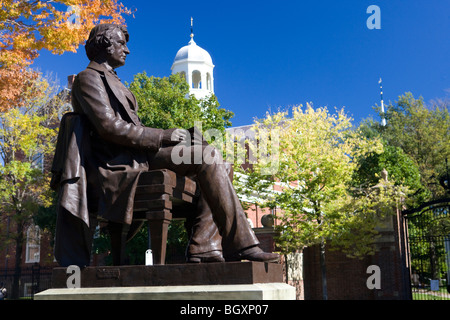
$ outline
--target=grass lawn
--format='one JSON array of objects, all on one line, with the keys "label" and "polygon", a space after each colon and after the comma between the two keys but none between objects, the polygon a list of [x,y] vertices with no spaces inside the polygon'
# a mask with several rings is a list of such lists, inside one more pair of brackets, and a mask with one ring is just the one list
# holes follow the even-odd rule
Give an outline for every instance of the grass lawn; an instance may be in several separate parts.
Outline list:
[{"label": "grass lawn", "polygon": [[450,293],[448,293],[446,288],[440,288],[440,290],[438,291],[433,291],[421,289],[417,290],[418,291],[414,290],[412,294],[413,298],[413,300],[450,300]]}]

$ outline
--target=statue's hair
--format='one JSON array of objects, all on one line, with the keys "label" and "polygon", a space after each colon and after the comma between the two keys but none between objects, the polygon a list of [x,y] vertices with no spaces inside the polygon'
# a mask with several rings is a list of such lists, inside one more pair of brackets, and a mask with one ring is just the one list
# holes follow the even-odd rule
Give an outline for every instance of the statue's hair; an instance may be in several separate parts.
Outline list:
[{"label": "statue's hair", "polygon": [[120,29],[123,33],[128,43],[129,35],[127,30],[125,26],[120,25],[116,24],[99,24],[92,29],[90,33],[89,37],[85,45],[86,54],[90,61],[94,60],[98,55],[108,51],[108,49],[111,45],[111,35],[113,30]]}]

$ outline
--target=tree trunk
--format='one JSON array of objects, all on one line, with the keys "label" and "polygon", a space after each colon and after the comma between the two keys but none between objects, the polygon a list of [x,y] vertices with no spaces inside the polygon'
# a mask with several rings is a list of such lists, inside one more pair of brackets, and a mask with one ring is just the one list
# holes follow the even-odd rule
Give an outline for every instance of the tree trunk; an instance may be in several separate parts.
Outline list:
[{"label": "tree trunk", "polygon": [[324,300],[328,300],[327,283],[326,267],[325,254],[325,243],[323,239],[320,244],[320,266],[321,270],[322,290],[322,299]]},{"label": "tree trunk", "polygon": [[21,269],[24,237],[23,230],[23,224],[19,223],[18,222],[17,227],[16,247],[15,258],[15,270],[13,280],[11,296],[12,299],[19,299],[20,295],[19,288],[20,290],[20,282],[22,267]]}]

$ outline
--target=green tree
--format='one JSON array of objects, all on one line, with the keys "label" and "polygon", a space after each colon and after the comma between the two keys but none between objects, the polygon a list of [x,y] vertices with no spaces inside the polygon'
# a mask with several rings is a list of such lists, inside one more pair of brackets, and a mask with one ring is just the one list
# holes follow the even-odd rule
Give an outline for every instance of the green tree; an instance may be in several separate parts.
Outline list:
[{"label": "green tree", "polygon": [[0,114],[0,146],[1,162],[0,171],[1,175],[0,182],[0,218],[3,225],[7,226],[7,230],[2,230],[1,235],[3,239],[0,243],[7,246],[15,242],[15,265],[16,271],[13,289],[13,297],[18,294],[18,285],[21,269],[23,246],[27,229],[31,224],[40,206],[50,206],[52,199],[49,186],[49,173],[43,170],[45,158],[52,154],[56,137],[56,132],[52,127],[56,119],[58,107],[64,103],[60,96],[55,96],[56,88],[48,83],[47,79],[40,75],[35,79],[30,81],[19,107],[13,107]]},{"label": "green tree", "polygon": [[388,145],[384,141],[383,152],[379,153],[370,153],[363,156],[359,161],[359,167],[354,173],[352,181],[354,187],[366,187],[375,185],[379,181],[381,172],[385,169],[389,175],[389,180],[397,186],[407,186],[411,192],[411,196],[405,200],[406,206],[413,207],[422,203],[429,195],[427,191],[421,184],[421,177],[419,169],[414,160],[410,157],[399,147]]},{"label": "green tree", "polygon": [[199,101],[193,95],[189,95],[189,85],[181,74],[175,74],[168,77],[161,78],[149,76],[145,72],[135,75],[129,87],[136,97],[139,107],[139,115],[143,124],[149,127],[165,129],[174,128],[182,128],[187,129],[194,126],[194,121],[202,121],[202,130],[217,129],[224,133],[225,128],[231,126],[230,120],[234,115],[231,111],[221,108],[215,95],[211,95],[208,99]]},{"label": "green tree", "polygon": [[[425,104],[422,97],[415,99],[412,93],[408,92],[398,98],[396,102],[387,106],[385,116],[386,114],[387,126],[382,126],[377,122],[373,122],[369,125],[371,129],[378,132],[386,143],[388,145],[401,148],[415,163],[418,166],[421,177],[421,183],[428,194],[428,200],[439,198],[445,195],[445,190],[438,181],[446,171],[445,164],[445,160],[450,158],[450,117],[448,101],[436,102]],[[380,109],[376,107],[376,111],[380,113]]]},{"label": "green tree", "polygon": [[[368,186],[364,188],[354,188],[353,183],[353,175],[360,167],[358,160],[369,153],[378,154],[383,153],[383,146],[380,139],[368,139],[360,132],[352,127],[351,120],[342,109],[333,115],[325,108],[314,109],[308,104],[306,108],[293,107],[291,118],[286,111],[267,115],[266,118],[256,122],[254,129],[258,148],[267,142],[272,143],[277,140],[279,144],[278,153],[270,155],[278,158],[278,168],[267,175],[267,165],[273,166],[273,160],[266,161],[272,157],[265,156],[254,163],[252,169],[248,174],[247,188],[255,190],[261,195],[262,202],[260,206],[281,209],[281,213],[277,215],[279,235],[276,240],[277,246],[284,254],[312,245],[319,244],[321,248],[321,268],[324,280],[326,279],[325,256],[325,245],[330,242],[351,256],[360,257],[374,252],[373,246],[376,229],[387,215],[392,214],[398,192],[391,182],[381,179],[376,186]],[[275,183],[282,188],[282,192],[269,192]],[[326,297],[326,280],[323,284],[324,299]],[[274,128],[279,128],[275,137]]]}]

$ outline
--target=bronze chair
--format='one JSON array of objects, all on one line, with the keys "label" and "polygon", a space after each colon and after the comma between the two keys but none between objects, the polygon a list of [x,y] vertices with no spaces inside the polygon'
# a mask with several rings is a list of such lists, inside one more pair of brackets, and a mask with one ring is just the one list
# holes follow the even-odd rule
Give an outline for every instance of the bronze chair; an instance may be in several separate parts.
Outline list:
[{"label": "bronze chair", "polygon": [[184,219],[195,209],[194,206],[198,192],[196,182],[187,177],[178,176],[172,171],[165,169],[141,172],[135,196],[133,215],[133,221],[136,222],[140,221],[148,223],[148,229],[150,233],[150,242],[149,246],[152,250],[153,256],[153,264],[165,264],[167,238],[168,232],[168,227],[172,219]]}]

